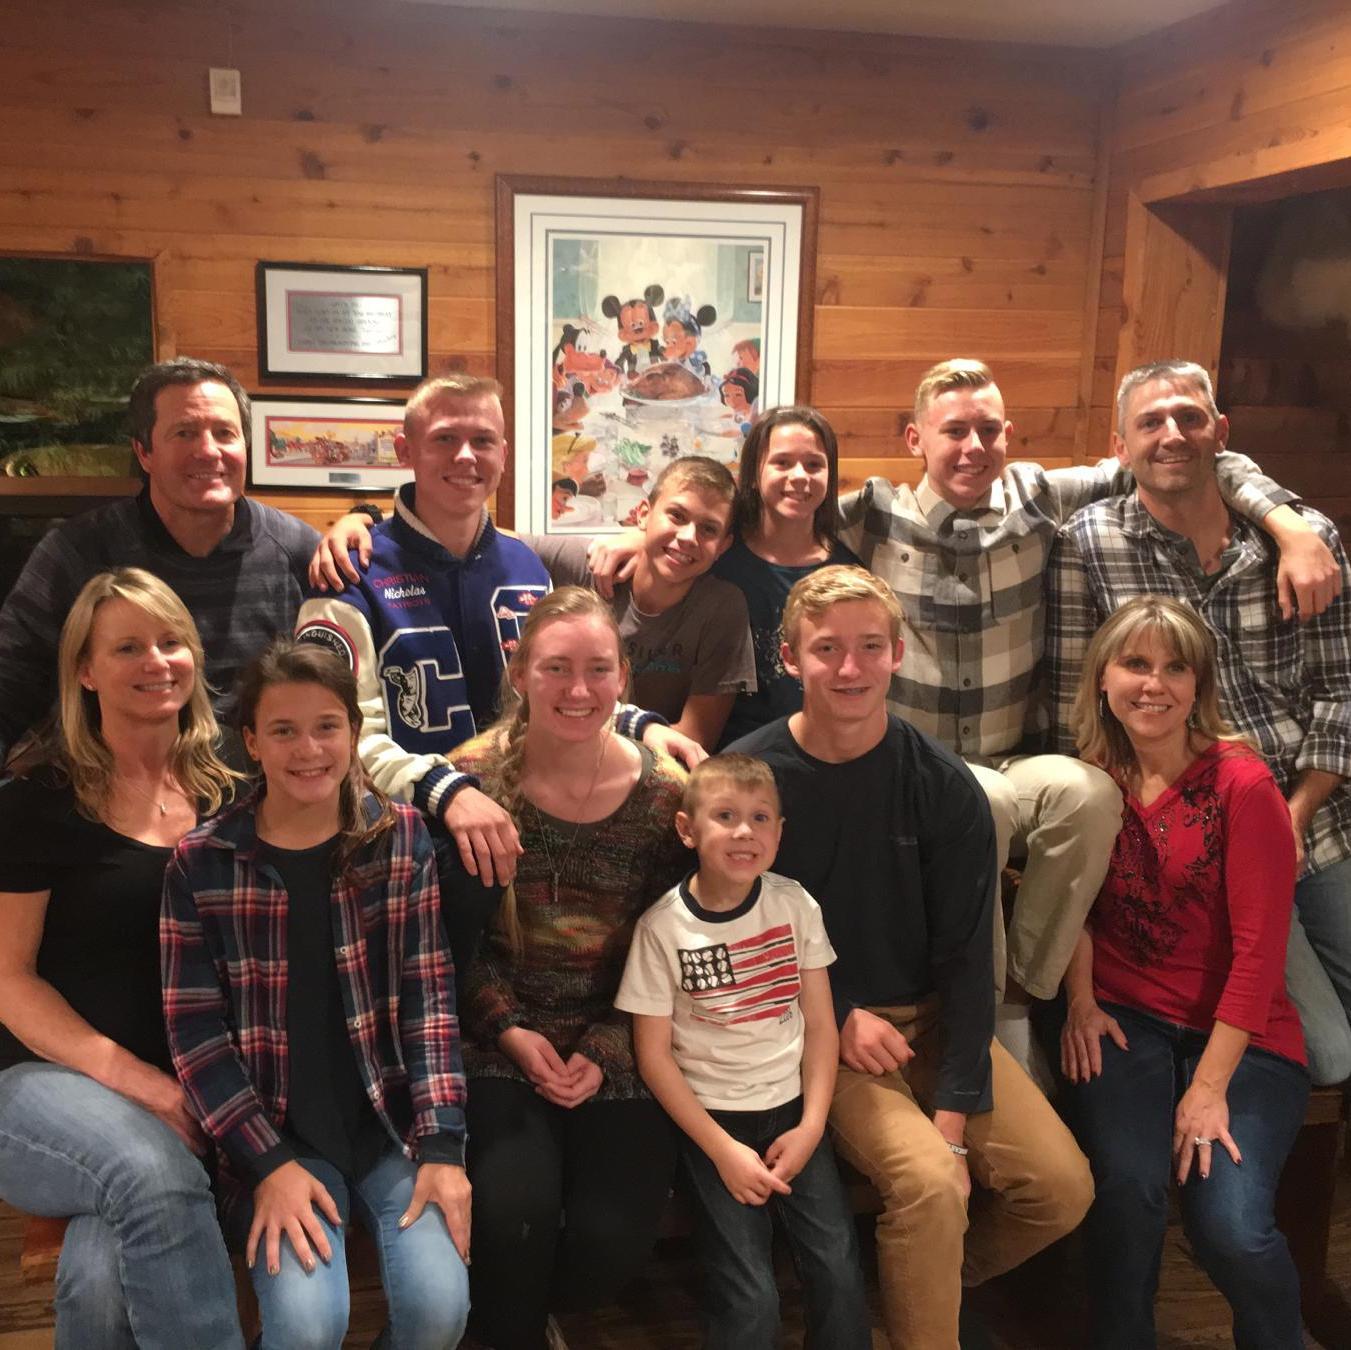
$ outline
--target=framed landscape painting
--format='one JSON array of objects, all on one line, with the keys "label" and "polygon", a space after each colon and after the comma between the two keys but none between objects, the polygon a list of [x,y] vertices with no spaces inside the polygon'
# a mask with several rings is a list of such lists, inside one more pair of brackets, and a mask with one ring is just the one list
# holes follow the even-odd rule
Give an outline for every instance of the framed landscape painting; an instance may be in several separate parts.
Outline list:
[{"label": "framed landscape painting", "polygon": [[497,182],[498,373],[508,393],[504,402],[514,466],[498,491],[498,517],[519,529],[542,533],[600,533],[629,524],[665,464],[682,455],[702,453],[735,468],[744,436],[764,407],[808,399],[818,194],[811,188],[738,189],[712,185],[499,176]]}]

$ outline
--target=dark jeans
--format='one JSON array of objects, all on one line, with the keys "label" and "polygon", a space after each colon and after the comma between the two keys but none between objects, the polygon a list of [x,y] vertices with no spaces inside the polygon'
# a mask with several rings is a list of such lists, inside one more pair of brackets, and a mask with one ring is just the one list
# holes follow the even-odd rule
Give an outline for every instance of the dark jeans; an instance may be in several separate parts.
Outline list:
[{"label": "dark jeans", "polygon": [[471,1295],[474,1334],[496,1350],[542,1350],[548,1310],[601,1303],[614,1296],[647,1261],[668,1200],[676,1159],[675,1130],[661,1108],[651,1100],[586,1102],[570,1110],[551,1104],[523,1082],[474,1077],[468,1093],[468,1170],[473,1187]]},{"label": "dark jeans", "polygon": [[[1092,1164],[1097,1197],[1086,1221],[1094,1350],[1151,1350],[1155,1345],[1154,1305],[1167,1217],[1175,1107],[1191,1082],[1208,1037],[1129,1008],[1108,1004],[1104,1009],[1118,1020],[1130,1047],[1124,1053],[1104,1036],[1102,1076],[1073,1089],[1071,1104],[1080,1141]],[[1303,1067],[1261,1050],[1246,1051],[1226,1091],[1231,1133],[1242,1155],[1242,1166],[1235,1165],[1221,1144],[1213,1146],[1211,1175],[1202,1182],[1195,1168],[1178,1195],[1184,1226],[1196,1258],[1231,1305],[1236,1350],[1299,1350],[1303,1346],[1298,1278],[1284,1238],[1274,1224],[1274,1198],[1280,1174],[1303,1121],[1311,1085]]]},{"label": "dark jeans", "polygon": [[[773,1196],[765,1206],[744,1205],[732,1198],[709,1157],[688,1139],[682,1142],[682,1163],[699,1209],[698,1229],[705,1287],[705,1350],[777,1350],[781,1337],[779,1303],[772,1258],[772,1231],[774,1218],[782,1224],[805,1296],[807,1339],[809,1350],[870,1350],[871,1331],[855,1227],[828,1139],[824,1137],[800,1173],[791,1180],[792,1194]],[[762,1155],[772,1142],[801,1121],[801,1097],[781,1106],[761,1111],[711,1111],[712,1118],[732,1137]]]}]

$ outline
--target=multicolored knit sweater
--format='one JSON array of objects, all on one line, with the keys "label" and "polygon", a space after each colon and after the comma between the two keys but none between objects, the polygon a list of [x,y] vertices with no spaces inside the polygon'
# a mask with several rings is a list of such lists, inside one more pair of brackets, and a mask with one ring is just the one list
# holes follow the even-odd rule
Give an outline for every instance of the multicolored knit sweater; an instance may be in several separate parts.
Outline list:
[{"label": "multicolored knit sweater", "polygon": [[[514,1062],[496,1047],[499,1034],[517,1025],[543,1034],[564,1060],[579,1051],[598,1065],[605,1075],[597,1100],[629,1099],[648,1095],[635,1067],[629,1016],[613,1008],[637,917],[685,874],[690,860],[673,827],[686,776],[678,765],[639,746],[643,762],[640,777],[624,803],[609,817],[580,827],[549,817],[528,804],[517,822],[523,849],[514,886],[523,950],[517,955],[499,924],[490,929],[468,978],[461,1012],[467,1077],[525,1078]],[[456,768],[482,777],[499,756],[489,736],[480,736],[456,751]],[[553,888],[553,865],[558,867],[557,900]]]}]

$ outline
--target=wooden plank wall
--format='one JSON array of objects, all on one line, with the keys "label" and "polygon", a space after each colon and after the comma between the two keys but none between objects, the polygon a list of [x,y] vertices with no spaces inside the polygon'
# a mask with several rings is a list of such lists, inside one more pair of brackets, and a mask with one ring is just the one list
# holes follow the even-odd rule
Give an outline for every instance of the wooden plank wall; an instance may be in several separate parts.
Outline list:
[{"label": "wooden plank wall", "polygon": [[[1219,361],[1228,254],[1226,209],[1163,205],[1149,210],[1135,197],[1208,189],[1249,176],[1305,171],[1322,160],[1342,174],[1351,144],[1351,8],[1342,0],[1233,0],[1228,4],[1120,49],[1111,122],[1106,231],[1094,370],[1090,438],[1094,446],[1107,443],[1115,381],[1133,361],[1182,354],[1214,367]],[[1342,473],[1330,478],[1317,503],[1336,517],[1351,517],[1351,495],[1341,496]],[[1148,287],[1168,301],[1165,312],[1145,293]],[[1244,444],[1241,417],[1235,424],[1234,444]],[[1315,482],[1318,476],[1300,471],[1301,481]],[[1252,431],[1260,437],[1265,428],[1254,421]]]},{"label": "wooden plank wall", "polygon": [[[921,370],[944,355],[977,354],[995,366],[1019,430],[1015,452],[1062,464],[1082,455],[1085,431],[1080,366],[1098,273],[1093,238],[1094,177],[1105,55],[869,36],[505,14],[378,0],[99,0],[0,0],[0,249],[159,257],[159,348],[224,360],[257,390],[252,263],[256,258],[429,266],[432,368],[495,366],[493,177],[496,171],[820,186],[821,202],[813,396],[842,433],[849,482],[875,471],[901,476],[901,419]],[[213,119],[206,111],[207,66],[241,69],[245,116]],[[317,498],[303,507],[319,519],[332,503]]]}]

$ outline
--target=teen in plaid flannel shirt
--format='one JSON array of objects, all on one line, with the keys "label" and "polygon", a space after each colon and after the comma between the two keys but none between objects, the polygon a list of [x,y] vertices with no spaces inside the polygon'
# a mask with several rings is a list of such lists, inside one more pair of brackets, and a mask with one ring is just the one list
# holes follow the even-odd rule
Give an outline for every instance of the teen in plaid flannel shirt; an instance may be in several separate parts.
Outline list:
[{"label": "teen in plaid flannel shirt", "polygon": [[[1088,909],[1098,893],[1120,822],[1120,794],[1106,774],[1062,755],[1026,755],[1027,735],[1036,730],[1032,693],[1043,646],[1042,577],[1056,531],[1080,506],[1128,487],[1129,475],[1113,460],[1051,471],[1031,462],[1005,464],[1011,426],[990,370],[980,362],[960,359],[940,363],[925,374],[918,387],[906,444],[925,462],[926,476],[914,490],[876,478],[840,502],[845,522],[840,536],[870,570],[890,583],[904,611],[905,662],[890,686],[889,709],[964,757],[992,802],[1001,868],[1012,844],[1026,846],[1027,861],[1008,933],[1007,972],[1024,990],[1038,998],[1054,997]],[[1237,511],[1280,539],[1283,548],[1327,556],[1317,538],[1285,504],[1293,498],[1240,455],[1226,454],[1218,467],[1221,489]]]}]

